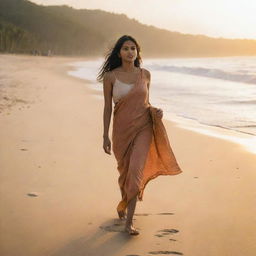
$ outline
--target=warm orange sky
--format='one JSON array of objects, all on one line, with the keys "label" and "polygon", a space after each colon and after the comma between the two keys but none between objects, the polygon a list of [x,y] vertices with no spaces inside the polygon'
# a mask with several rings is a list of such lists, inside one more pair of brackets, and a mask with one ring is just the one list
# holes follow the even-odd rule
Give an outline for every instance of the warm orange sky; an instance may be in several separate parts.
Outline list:
[{"label": "warm orange sky", "polygon": [[214,37],[237,38],[243,38],[256,39],[256,0],[128,0],[124,1],[120,0],[37,0],[29,0],[32,2],[45,5],[68,5],[78,9],[100,9],[117,13],[124,13],[130,18],[134,18],[142,23],[152,25],[174,31],[191,34],[203,34]]}]

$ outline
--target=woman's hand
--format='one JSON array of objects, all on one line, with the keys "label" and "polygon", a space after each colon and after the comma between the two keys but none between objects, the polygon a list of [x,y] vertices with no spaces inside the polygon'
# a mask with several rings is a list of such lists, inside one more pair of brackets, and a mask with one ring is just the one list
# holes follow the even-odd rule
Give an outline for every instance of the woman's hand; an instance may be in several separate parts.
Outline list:
[{"label": "woman's hand", "polygon": [[157,116],[157,117],[162,118],[163,116],[163,110],[160,108],[158,108],[156,112]]},{"label": "woman's hand", "polygon": [[104,148],[105,153],[112,155],[111,154],[111,142],[109,138],[110,137],[104,137],[103,150]]}]

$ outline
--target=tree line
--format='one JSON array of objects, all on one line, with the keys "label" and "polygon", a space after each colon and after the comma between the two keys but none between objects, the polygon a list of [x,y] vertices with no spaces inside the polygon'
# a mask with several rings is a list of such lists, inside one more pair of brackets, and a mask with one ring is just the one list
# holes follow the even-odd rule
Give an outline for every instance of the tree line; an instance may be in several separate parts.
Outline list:
[{"label": "tree line", "polygon": [[66,6],[44,6],[38,5],[26,0],[0,0],[0,52],[7,53],[24,53],[46,55],[50,53],[57,55],[101,56],[107,53],[108,49],[112,47],[117,38],[125,34],[134,36],[142,46],[142,55],[149,57],[193,57],[216,56],[249,55],[256,55],[256,40],[238,39],[213,38],[202,35],[193,35],[170,31],[143,24],[134,19],[129,19],[125,14],[117,14],[98,10],[76,9]]}]

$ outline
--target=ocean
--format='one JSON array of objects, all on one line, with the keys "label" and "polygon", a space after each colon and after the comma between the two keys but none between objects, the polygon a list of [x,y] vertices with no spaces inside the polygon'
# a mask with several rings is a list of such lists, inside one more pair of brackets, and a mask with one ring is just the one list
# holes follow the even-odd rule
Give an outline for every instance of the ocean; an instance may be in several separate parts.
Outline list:
[{"label": "ocean", "polygon": [[[150,103],[155,106],[163,109],[165,119],[178,122],[183,127],[213,136],[231,140],[244,145],[252,152],[256,153],[256,56],[237,56],[233,57],[188,58],[175,58],[143,59],[142,67],[148,69],[151,73],[150,98]],[[78,62],[69,64],[72,69],[67,74],[91,81],[90,86],[97,91],[102,91],[101,96],[97,95],[94,96],[103,99],[103,85],[95,80],[100,67],[105,59],[100,58],[93,61]],[[228,135],[224,135],[220,129],[233,131]],[[220,130],[211,130],[210,127],[218,127]]]}]

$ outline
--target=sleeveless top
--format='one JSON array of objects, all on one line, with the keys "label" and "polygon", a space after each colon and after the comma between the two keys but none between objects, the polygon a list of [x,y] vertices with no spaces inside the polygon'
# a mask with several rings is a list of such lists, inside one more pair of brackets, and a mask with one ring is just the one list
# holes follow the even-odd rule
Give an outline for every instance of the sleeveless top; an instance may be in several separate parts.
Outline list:
[{"label": "sleeveless top", "polygon": [[113,89],[112,94],[114,103],[117,103],[119,99],[126,95],[129,91],[133,88],[134,84],[125,83],[117,79],[115,75],[114,70],[113,73],[115,77],[115,81],[113,85]]}]

